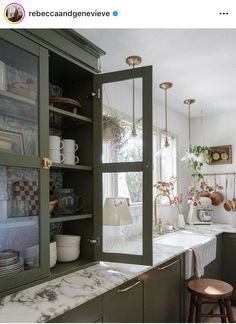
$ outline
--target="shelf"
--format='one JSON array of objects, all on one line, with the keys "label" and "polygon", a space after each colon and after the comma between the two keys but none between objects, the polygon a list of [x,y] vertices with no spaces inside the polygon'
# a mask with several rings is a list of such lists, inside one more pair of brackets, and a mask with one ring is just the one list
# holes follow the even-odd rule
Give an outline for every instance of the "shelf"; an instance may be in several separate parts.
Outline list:
[{"label": "shelf", "polygon": [[16,119],[18,120],[22,120],[26,122],[35,123],[33,124],[38,123],[38,108],[36,102],[32,100],[6,91],[0,90],[0,115]]},{"label": "shelf", "polygon": [[68,111],[62,110],[62,109],[51,106],[49,106],[49,110],[52,115],[52,117],[50,113],[49,117],[50,123],[50,127],[55,128],[67,128],[83,124],[92,124],[92,119],[78,114],[72,113]]},{"label": "shelf", "polygon": [[81,165],[74,165],[59,163],[53,163],[51,168],[64,169],[68,169],[78,171],[76,170],[81,171],[92,171],[92,167],[91,166]]},{"label": "shelf", "polygon": [[76,271],[81,270],[81,269],[86,267],[89,265],[93,265],[97,263],[90,260],[82,259],[78,259],[78,260],[71,262],[64,263],[60,262],[57,262],[56,266],[51,269],[51,278],[56,278],[70,273]]},{"label": "shelf", "polygon": [[30,105],[34,105],[34,106],[36,105],[36,101],[33,100],[19,95],[13,93],[8,91],[0,90],[0,96],[2,96],[8,99],[9,99],[23,103],[29,104]]},{"label": "shelf", "polygon": [[83,214],[81,215],[66,215],[55,217],[51,217],[49,221],[51,223],[61,222],[77,220],[92,218],[94,216],[91,214]]}]

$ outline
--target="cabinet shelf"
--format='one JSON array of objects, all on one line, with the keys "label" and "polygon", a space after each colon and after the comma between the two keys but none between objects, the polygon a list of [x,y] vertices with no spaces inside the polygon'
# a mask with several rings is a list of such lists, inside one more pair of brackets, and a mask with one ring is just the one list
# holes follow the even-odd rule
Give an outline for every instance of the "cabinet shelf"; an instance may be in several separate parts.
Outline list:
[{"label": "cabinet shelf", "polygon": [[90,260],[84,259],[81,258],[81,259],[76,260],[76,261],[64,263],[60,262],[56,262],[58,263],[51,269],[51,278],[53,279],[70,273],[81,269],[88,266],[89,264],[92,265],[96,263]]},{"label": "cabinet shelf", "polygon": [[36,102],[32,100],[12,93],[7,91],[0,90],[0,115],[8,117],[26,122],[34,123],[34,124],[38,122],[38,111],[37,107]]},{"label": "cabinet shelf", "polygon": [[93,217],[92,214],[82,214],[80,215],[66,215],[55,217],[50,218],[49,222],[52,223],[61,222],[77,220],[92,218]]},{"label": "cabinet shelf", "polygon": [[86,124],[92,124],[92,119],[78,114],[72,113],[68,111],[62,110],[62,109],[51,106],[49,106],[50,127],[57,128],[65,128],[63,129],[77,125]]},{"label": "cabinet shelf", "polygon": [[52,166],[52,168],[59,169],[68,169],[80,171],[92,171],[92,167],[91,166],[81,165],[73,165],[67,164],[53,163]]},{"label": "cabinet shelf", "polygon": [[5,97],[7,99],[9,99],[20,102],[20,103],[24,103],[35,106],[36,105],[36,101],[33,100],[19,95],[13,93],[8,91],[0,90],[0,96]]}]

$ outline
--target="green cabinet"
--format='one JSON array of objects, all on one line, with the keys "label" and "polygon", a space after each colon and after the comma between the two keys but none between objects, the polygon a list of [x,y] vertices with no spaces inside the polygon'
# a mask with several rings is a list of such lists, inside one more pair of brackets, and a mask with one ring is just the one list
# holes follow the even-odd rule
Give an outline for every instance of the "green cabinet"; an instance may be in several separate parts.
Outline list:
[{"label": "green cabinet", "polygon": [[[31,285],[75,271],[93,261],[103,260],[144,264],[152,264],[152,66],[103,74],[98,74],[100,67],[100,56],[106,53],[72,30],[60,30],[0,30],[0,64],[5,74],[5,84],[0,86],[0,252],[9,249],[16,250],[19,255],[19,269],[11,274],[0,268],[0,296],[25,288]],[[76,261],[66,263],[57,262],[56,266],[50,269],[50,242],[57,233],[81,235],[80,256]],[[65,139],[73,139],[78,145],[79,164],[74,164],[53,162],[50,167],[49,135],[55,135]],[[120,202],[121,197],[125,197],[130,221],[116,226],[111,226],[103,222],[103,203],[108,197]],[[75,208],[71,211],[63,212],[55,208],[50,214],[49,202],[58,198],[56,193],[62,189],[73,190],[77,197],[81,195],[85,202],[82,208]],[[118,117],[118,136],[120,130],[126,130],[122,148],[108,140],[109,144],[104,146],[104,117],[113,106],[109,116]],[[51,101],[52,96],[80,101],[77,110],[64,101],[56,104]],[[138,136],[130,136],[130,121],[133,117]],[[129,117],[129,124],[123,124],[123,116]],[[133,247],[134,237],[138,238],[137,246]],[[114,241],[118,236],[120,241]],[[115,111],[114,106],[120,108]]]},{"label": "green cabinet", "polygon": [[87,302],[86,303],[71,310],[66,312],[63,314],[47,322],[56,323],[89,323],[102,322],[102,297],[97,297]]},{"label": "green cabinet", "polygon": [[48,170],[42,168],[42,160],[47,154],[48,129],[44,125],[48,119],[47,105],[48,101],[47,91],[43,92],[44,87],[48,86],[48,50],[10,30],[0,31],[0,39],[1,83],[0,88],[0,222],[0,251],[1,255],[0,272],[0,293],[49,276],[49,251],[48,218],[44,216],[48,214],[48,205],[44,203],[48,201],[48,175]]},{"label": "green cabinet", "polygon": [[[227,282],[231,284],[235,289],[236,286],[236,260],[234,256],[234,252],[236,251],[236,234],[226,233],[224,233],[223,236],[222,260],[222,279]],[[236,298],[236,293],[234,292],[232,298],[235,302]]]},{"label": "green cabinet", "polygon": [[134,279],[104,294],[103,299],[103,322],[108,323],[114,322],[117,323],[136,323],[143,322],[143,283],[141,279]]},{"label": "green cabinet", "polygon": [[184,267],[184,260],[183,256],[179,256],[171,260],[166,263],[155,268],[146,273],[144,280],[144,322],[159,322],[163,323],[170,322],[182,322],[183,308]]}]

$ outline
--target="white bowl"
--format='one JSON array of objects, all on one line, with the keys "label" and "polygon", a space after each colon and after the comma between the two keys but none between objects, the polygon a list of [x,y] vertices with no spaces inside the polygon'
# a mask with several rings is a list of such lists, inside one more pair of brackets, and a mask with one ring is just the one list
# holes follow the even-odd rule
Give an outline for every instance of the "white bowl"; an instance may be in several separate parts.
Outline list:
[{"label": "white bowl", "polygon": [[80,251],[79,247],[58,247],[57,255],[58,259],[58,261],[63,262],[70,262],[75,260],[78,259],[80,252]]},{"label": "white bowl", "polygon": [[50,255],[50,268],[54,267],[56,265],[57,259],[57,254],[55,257],[51,257]]},{"label": "white bowl", "polygon": [[65,247],[63,246],[67,247],[65,246],[72,247],[79,247],[80,245],[80,243],[69,243],[59,242],[57,246],[60,247]]},{"label": "white bowl", "polygon": [[56,241],[52,242],[50,244],[50,252],[58,250],[57,249],[57,245]]},{"label": "white bowl", "polygon": [[25,258],[29,258],[33,257],[34,258],[39,256],[39,247],[40,246],[37,245],[33,246],[26,248],[24,255],[25,255]]},{"label": "white bowl", "polygon": [[54,236],[57,243],[57,245],[62,243],[63,244],[77,244],[75,243],[79,244],[80,242],[81,236],[75,235],[67,235],[61,234],[57,234]]}]

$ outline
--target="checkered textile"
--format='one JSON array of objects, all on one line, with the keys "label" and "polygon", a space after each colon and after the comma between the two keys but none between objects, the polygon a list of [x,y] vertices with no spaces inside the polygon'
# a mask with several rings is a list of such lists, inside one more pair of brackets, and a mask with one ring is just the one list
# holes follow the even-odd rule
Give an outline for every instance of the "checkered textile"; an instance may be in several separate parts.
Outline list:
[{"label": "checkered textile", "polygon": [[13,184],[13,190],[15,198],[18,200],[24,201],[26,206],[27,206],[27,210],[28,216],[38,215],[39,200],[38,191],[38,184],[37,182],[25,181],[18,181],[14,183]]}]

